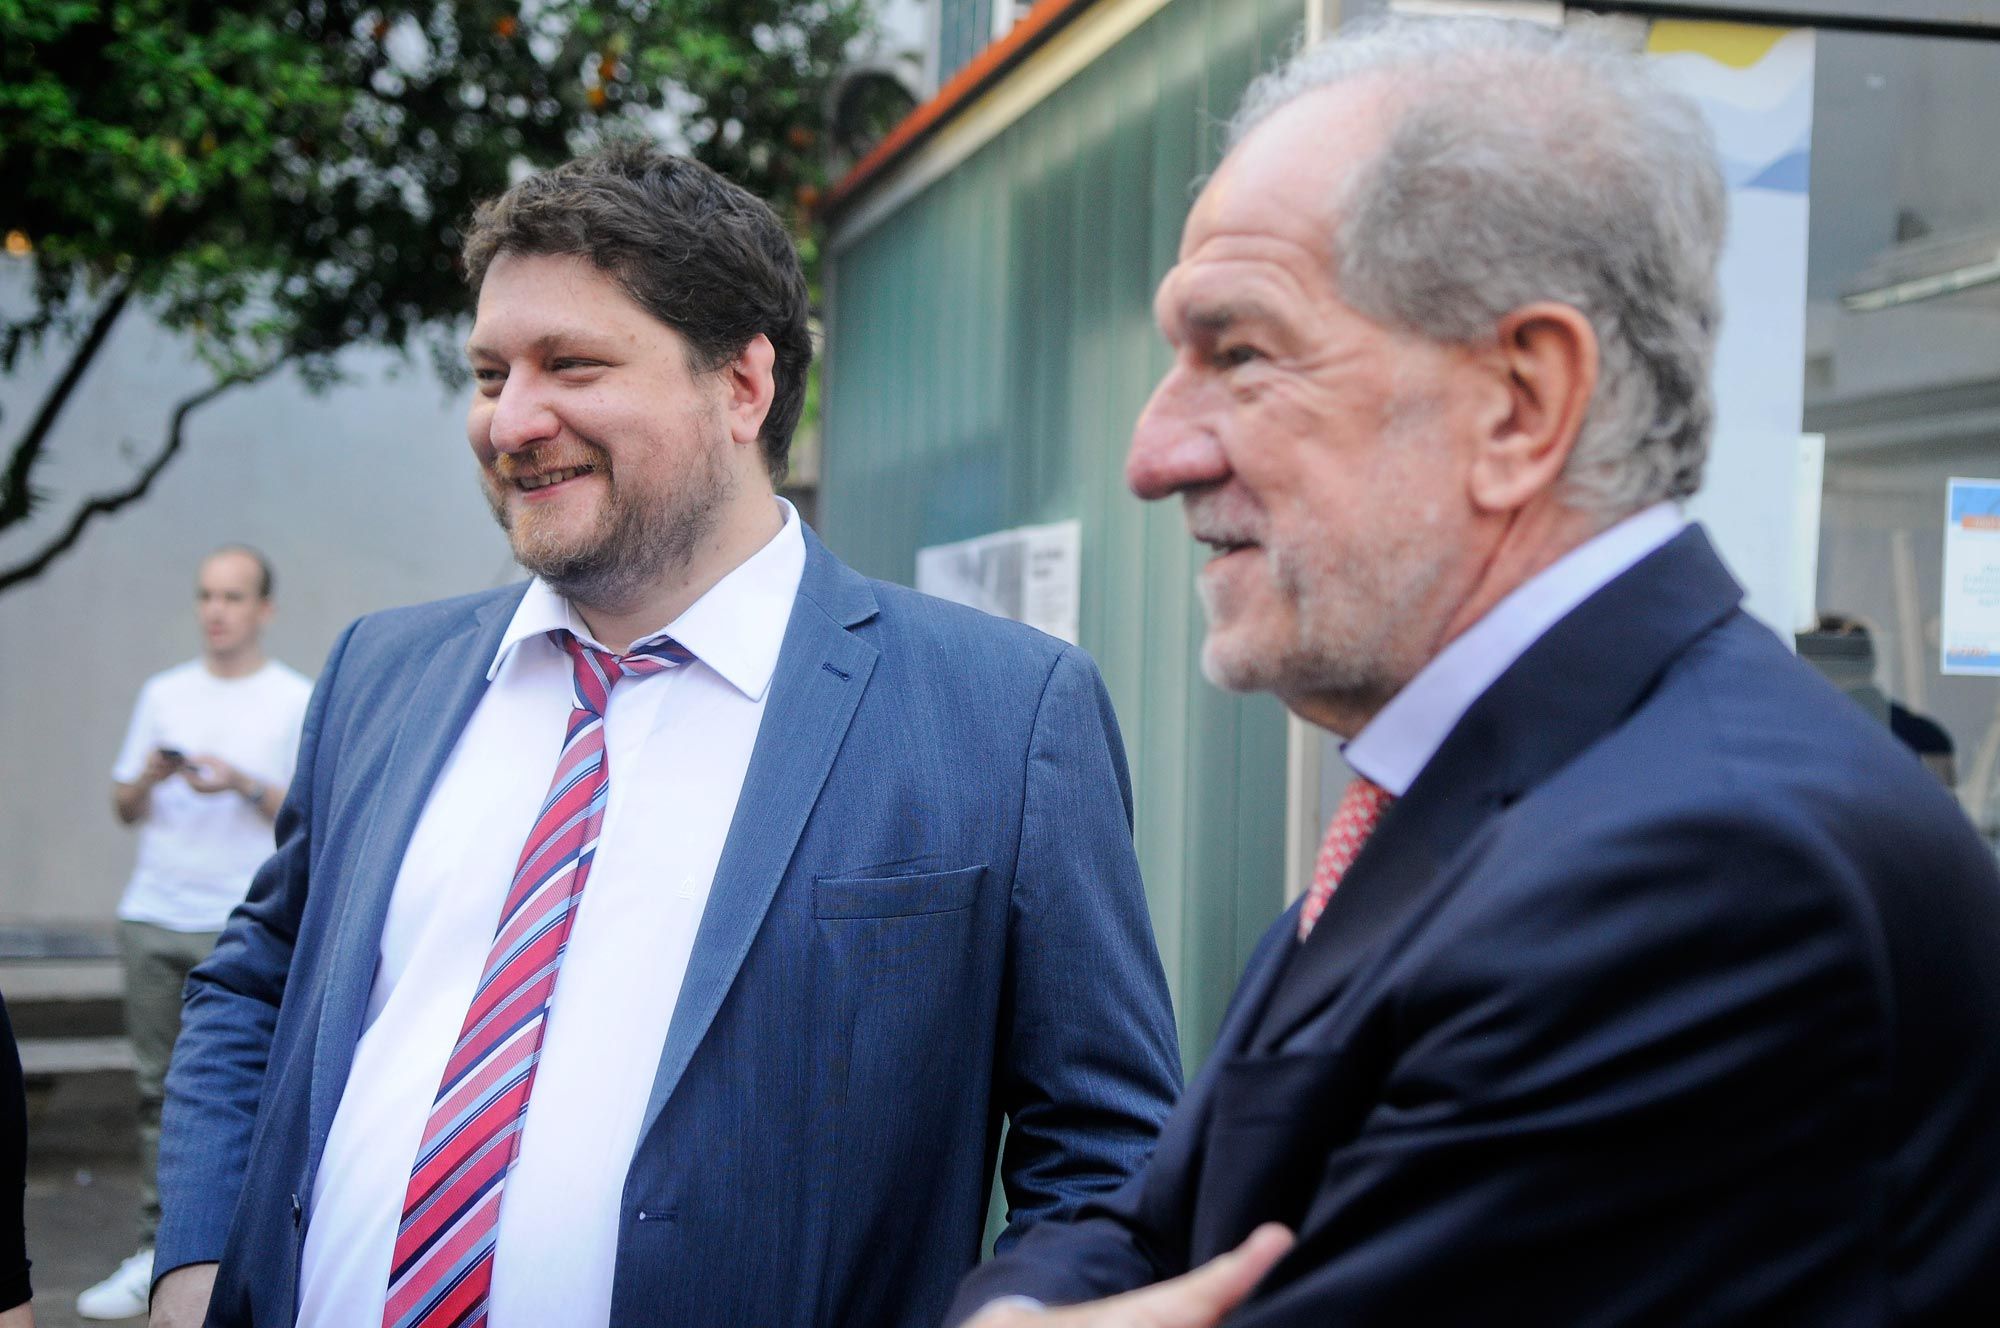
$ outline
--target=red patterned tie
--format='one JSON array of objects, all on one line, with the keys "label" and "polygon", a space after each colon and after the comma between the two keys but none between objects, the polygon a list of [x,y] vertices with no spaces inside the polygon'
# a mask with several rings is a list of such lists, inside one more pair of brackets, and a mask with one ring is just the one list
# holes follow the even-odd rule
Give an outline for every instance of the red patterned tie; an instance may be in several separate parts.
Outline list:
[{"label": "red patterned tie", "polygon": [[686,664],[693,656],[669,638],[655,638],[620,656],[583,644],[565,629],[550,634],[572,659],[576,698],[551,786],[524,847],[480,978],[427,1121],[404,1200],[382,1321],[385,1328],[484,1328],[504,1176],[515,1157],[567,936],[594,857],[609,785],[602,720],[612,688],[620,678],[648,675]]},{"label": "red patterned tie", "polygon": [[1356,857],[1394,797],[1372,781],[1357,775],[1350,782],[1332,819],[1316,862],[1313,879],[1301,909],[1298,927],[1299,940],[1303,942],[1324,910],[1337,883]]}]

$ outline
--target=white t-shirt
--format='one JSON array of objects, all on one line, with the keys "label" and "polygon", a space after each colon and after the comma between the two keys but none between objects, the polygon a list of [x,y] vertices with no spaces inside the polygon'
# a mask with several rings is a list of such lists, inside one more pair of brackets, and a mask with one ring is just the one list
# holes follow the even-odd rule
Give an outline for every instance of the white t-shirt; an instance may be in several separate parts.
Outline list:
[{"label": "white t-shirt", "polygon": [[[281,790],[289,785],[312,683],[298,672],[274,660],[240,679],[216,677],[197,659],[156,674],[143,685],[112,775],[120,783],[136,782],[155,748],[176,749],[190,758],[213,755],[249,777]],[[187,932],[218,930],[247,892],[253,873],[274,850],[273,827],[248,800],[232,790],[203,795],[176,773],[152,789],[149,814],[140,822],[136,865],[117,911],[120,918]]]}]

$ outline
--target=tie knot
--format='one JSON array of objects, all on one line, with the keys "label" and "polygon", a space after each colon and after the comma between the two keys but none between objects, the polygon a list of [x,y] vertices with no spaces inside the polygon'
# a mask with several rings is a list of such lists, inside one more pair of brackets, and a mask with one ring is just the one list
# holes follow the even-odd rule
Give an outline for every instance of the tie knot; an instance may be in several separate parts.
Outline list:
[{"label": "tie knot", "polygon": [[612,688],[621,678],[646,676],[682,666],[692,661],[693,655],[671,637],[660,635],[637,642],[623,654],[615,653],[581,641],[568,629],[557,629],[549,634],[571,657],[577,706],[602,717]]},{"label": "tie knot", "polygon": [[1345,789],[1335,816],[1336,821],[1346,818],[1348,824],[1366,833],[1371,831],[1383,813],[1395,800],[1394,795],[1366,777],[1356,774]]},{"label": "tie knot", "polygon": [[1385,811],[1395,800],[1393,795],[1364,776],[1356,775],[1347,786],[1328,828],[1316,874],[1330,873],[1335,882],[1343,874],[1373,832]]}]

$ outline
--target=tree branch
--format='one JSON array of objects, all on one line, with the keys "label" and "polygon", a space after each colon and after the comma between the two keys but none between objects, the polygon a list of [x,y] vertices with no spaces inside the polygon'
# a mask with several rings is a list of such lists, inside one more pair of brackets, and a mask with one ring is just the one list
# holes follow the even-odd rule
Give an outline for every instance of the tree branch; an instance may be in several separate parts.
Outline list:
[{"label": "tree branch", "polygon": [[36,342],[57,324],[60,311],[49,302],[38,297],[36,309],[25,319],[7,319],[4,335],[0,335],[0,373],[11,374],[20,351]]},{"label": "tree branch", "polygon": [[84,338],[77,346],[63,372],[45,396],[41,406],[19,441],[15,444],[4,476],[0,478],[0,531],[27,518],[32,506],[31,474],[45,448],[52,427],[131,297],[134,283],[129,275],[114,279],[112,293],[98,309]]},{"label": "tree branch", "polygon": [[224,376],[202,391],[182,400],[174,411],[162,446],[127,488],[90,498],[75,514],[65,529],[34,555],[19,563],[0,570],[0,594],[20,583],[34,579],[78,541],[87,525],[97,517],[108,515],[143,498],[154,481],[182,447],[186,418],[195,410],[230,390],[265,378],[285,361],[281,357],[253,370]]}]

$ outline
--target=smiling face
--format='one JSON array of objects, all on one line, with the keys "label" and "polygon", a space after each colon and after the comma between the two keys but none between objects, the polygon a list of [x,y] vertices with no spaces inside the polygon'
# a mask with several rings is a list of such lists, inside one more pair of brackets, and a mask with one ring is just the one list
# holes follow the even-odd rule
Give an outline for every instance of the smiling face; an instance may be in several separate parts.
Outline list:
[{"label": "smiling face", "polygon": [[1463,552],[1470,513],[1463,480],[1471,451],[1465,353],[1393,331],[1345,306],[1336,292],[1335,207],[1347,180],[1380,143],[1386,120],[1376,85],[1361,83],[1309,93],[1262,123],[1225,160],[1190,214],[1179,257],[1157,294],[1155,316],[1175,356],[1134,430],[1127,480],[1142,499],[1181,495],[1190,532],[1214,550],[1198,581],[1209,623],[1202,664],[1211,681],[1238,690],[1271,690],[1309,719],[1350,735],[1404,685],[1441,644],[1440,633],[1471,579]]},{"label": "smiling face", "polygon": [[683,572],[714,536],[739,488],[726,411],[729,389],[722,375],[694,371],[684,338],[631,300],[612,278],[579,257],[502,253],[486,270],[467,354],[477,387],[468,415],[468,437],[480,465],[485,494],[520,563],[579,605],[621,610],[659,582]]}]

